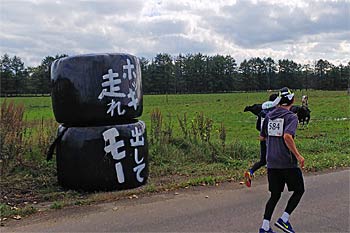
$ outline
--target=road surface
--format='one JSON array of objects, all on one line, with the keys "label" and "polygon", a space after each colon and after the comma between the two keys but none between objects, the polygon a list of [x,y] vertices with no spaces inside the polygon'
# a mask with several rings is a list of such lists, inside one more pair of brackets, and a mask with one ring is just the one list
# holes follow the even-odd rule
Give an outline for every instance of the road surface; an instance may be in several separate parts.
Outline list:
[{"label": "road surface", "polygon": [[[15,222],[11,223],[4,227],[0,228],[0,232],[131,232],[257,232],[261,225],[264,208],[269,195],[265,176],[257,180],[254,180],[252,188],[246,188],[245,186],[232,183],[223,184],[218,187],[201,187],[194,190],[186,189],[164,194],[160,194],[129,200],[124,200],[110,203],[84,207],[74,207],[37,215]],[[342,170],[334,172],[305,176],[306,191],[301,202],[292,215],[290,220],[297,232],[350,232],[349,223],[349,190],[350,170]],[[275,210],[272,221],[276,221],[282,214],[290,193],[284,192]],[[276,232],[280,231],[273,227]]]}]

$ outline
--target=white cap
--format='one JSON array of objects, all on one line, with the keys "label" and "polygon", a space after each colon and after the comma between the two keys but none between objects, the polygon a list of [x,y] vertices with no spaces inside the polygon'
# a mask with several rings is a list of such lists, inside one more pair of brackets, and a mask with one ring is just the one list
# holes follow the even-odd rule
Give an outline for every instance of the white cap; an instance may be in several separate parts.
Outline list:
[{"label": "white cap", "polygon": [[278,105],[281,99],[281,97],[277,97],[274,101],[267,101],[262,104],[262,109],[268,109],[274,107]]}]

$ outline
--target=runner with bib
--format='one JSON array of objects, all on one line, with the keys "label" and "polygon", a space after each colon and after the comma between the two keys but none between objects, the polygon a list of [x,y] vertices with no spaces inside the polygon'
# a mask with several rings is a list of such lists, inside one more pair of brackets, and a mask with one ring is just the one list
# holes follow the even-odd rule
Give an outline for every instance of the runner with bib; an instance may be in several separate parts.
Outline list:
[{"label": "runner with bib", "polygon": [[304,184],[302,172],[298,165],[298,161],[301,168],[304,168],[304,159],[297,149],[294,140],[294,138],[298,123],[298,119],[296,115],[290,111],[290,108],[294,102],[294,94],[286,87],[281,89],[275,101],[279,103],[276,108],[267,114],[263,122],[260,134],[260,140],[266,141],[267,149],[267,161],[268,175],[269,191],[271,192],[271,196],[266,205],[263,222],[262,226],[259,231],[260,233],[273,232],[270,226],[270,223],[273,212],[280,198],[286,183],[287,185],[288,191],[293,192],[282,215],[274,225],[285,232],[290,233],[295,233],[289,221],[289,217],[299,203],[304,191]]}]

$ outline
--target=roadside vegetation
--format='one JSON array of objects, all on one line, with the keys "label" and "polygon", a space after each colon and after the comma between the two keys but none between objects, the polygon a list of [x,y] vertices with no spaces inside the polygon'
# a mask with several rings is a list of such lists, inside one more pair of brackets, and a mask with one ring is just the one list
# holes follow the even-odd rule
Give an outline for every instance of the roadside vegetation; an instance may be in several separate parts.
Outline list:
[{"label": "roadside vegetation", "polygon": [[[243,112],[244,106],[265,101],[270,93],[263,92],[250,93],[205,94],[189,95],[144,95],[144,111],[141,120],[145,121],[148,130],[149,150],[149,179],[147,185],[140,188],[123,191],[88,193],[62,189],[57,183],[55,160],[46,162],[46,151],[55,138],[58,125],[54,119],[49,97],[16,98],[1,99],[0,144],[1,148],[0,169],[1,178],[0,183],[0,218],[20,218],[43,209],[59,209],[69,205],[80,205],[123,198],[136,198],[140,195],[155,192],[167,191],[199,185],[216,185],[225,181],[240,182],[243,178],[243,172],[259,159],[259,150],[258,133],[255,128],[255,116],[249,112]],[[305,93],[309,96],[309,106],[312,112],[309,127],[299,125],[296,138],[297,145],[306,160],[305,171],[318,171],[350,166],[350,96],[344,91],[306,91],[296,93],[297,103]],[[265,175],[265,169],[260,169],[256,176]]]}]

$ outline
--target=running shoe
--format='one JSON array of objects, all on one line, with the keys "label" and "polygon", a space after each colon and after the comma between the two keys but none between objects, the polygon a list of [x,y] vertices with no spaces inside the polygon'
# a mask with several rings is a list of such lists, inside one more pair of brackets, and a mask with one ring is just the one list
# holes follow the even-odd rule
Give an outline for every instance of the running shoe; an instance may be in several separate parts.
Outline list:
[{"label": "running shoe", "polygon": [[260,228],[259,231],[259,233],[276,233],[271,229],[273,228],[269,228],[269,229],[270,230],[266,231],[262,228]]},{"label": "running shoe", "polygon": [[252,175],[250,171],[246,171],[244,175],[245,179],[245,183],[247,187],[251,187],[251,185]]},{"label": "running shoe", "polygon": [[287,233],[295,233],[295,232],[292,227],[290,223],[288,222],[290,221],[284,222],[280,217],[276,223],[275,222],[275,226],[276,226],[282,230]]}]

